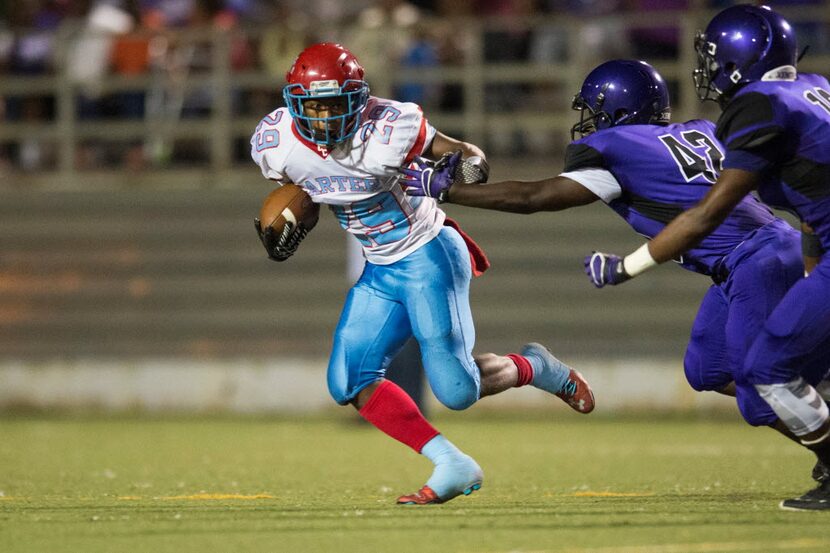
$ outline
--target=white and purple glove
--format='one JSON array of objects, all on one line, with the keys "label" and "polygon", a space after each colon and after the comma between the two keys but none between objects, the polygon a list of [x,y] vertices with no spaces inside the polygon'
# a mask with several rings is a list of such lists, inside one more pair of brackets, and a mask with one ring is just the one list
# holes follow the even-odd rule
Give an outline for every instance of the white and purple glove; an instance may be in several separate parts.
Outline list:
[{"label": "white and purple glove", "polygon": [[406,193],[411,196],[418,196],[434,198],[440,203],[445,202],[450,189],[453,183],[462,155],[461,150],[450,154],[446,154],[437,161],[432,161],[419,156],[414,157],[415,168],[402,167],[398,170],[405,176],[399,181]]},{"label": "white and purple glove", "polygon": [[592,252],[591,256],[586,256],[584,260],[585,272],[595,287],[600,288],[606,285],[616,285],[631,279],[633,277],[627,273],[624,266],[623,258],[613,254],[608,254],[600,252]]}]

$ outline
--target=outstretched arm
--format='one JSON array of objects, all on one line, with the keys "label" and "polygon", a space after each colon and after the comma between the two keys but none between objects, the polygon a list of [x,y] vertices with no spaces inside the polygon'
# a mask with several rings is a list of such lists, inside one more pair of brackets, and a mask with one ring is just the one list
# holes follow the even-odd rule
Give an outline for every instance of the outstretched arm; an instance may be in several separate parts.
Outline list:
[{"label": "outstretched arm", "polygon": [[[407,194],[415,196],[426,196],[461,205],[518,213],[531,213],[539,211],[555,211],[588,204],[601,199],[589,187],[567,177],[559,176],[535,182],[508,181],[482,186],[489,172],[481,151],[477,146],[448,137],[437,131],[434,139],[423,155],[428,158],[442,158],[437,164],[416,157],[414,167],[404,167],[399,170],[406,176],[401,182]],[[596,167],[603,167],[600,157]],[[615,185],[619,186],[611,175]]]},{"label": "outstretched arm", "polygon": [[758,174],[739,169],[725,169],[719,177],[717,182],[697,205],[679,215],[652,240],[624,258],[616,255],[595,251],[584,259],[585,272],[593,284],[599,288],[608,285],[617,285],[630,279],[658,264],[678,257],[684,252],[693,247],[720,225],[742,198],[757,186],[759,178]]},{"label": "outstretched arm", "polygon": [[566,177],[558,176],[544,180],[532,182],[508,181],[483,185],[457,183],[450,188],[447,201],[460,205],[518,213],[531,213],[541,211],[556,211],[589,204],[599,199],[596,195],[583,185]]},{"label": "outstretched arm", "polygon": [[[598,195],[586,186],[562,175],[544,180],[532,182],[509,181],[485,185],[486,173],[482,173],[475,167],[462,167],[468,160],[461,161],[461,152],[442,157],[438,162],[431,162],[419,157],[415,159],[415,167],[404,167],[399,170],[405,176],[400,182],[407,194],[413,196],[425,196],[435,198],[440,202],[448,202],[473,207],[525,214],[541,211],[556,211],[591,203],[599,199]],[[476,174],[483,178],[466,178]],[[459,179],[458,170],[464,173]]]},{"label": "outstretched arm", "polygon": [[648,251],[655,262],[660,263],[679,257],[683,253],[696,245],[719,226],[739,202],[758,185],[760,174],[739,169],[730,168],[723,171],[715,184],[701,201],[694,207],[682,213],[661,231],[648,245]]},{"label": "outstretched arm", "polygon": [[613,254],[595,252],[585,258],[584,262],[586,274],[596,287],[619,284],[632,278],[660,263],[676,258],[699,243],[704,238],[718,227],[741,200],[745,196],[756,187],[759,181],[759,174],[739,169],[730,168],[723,171],[715,184],[701,201],[697,205],[678,216],[648,243],[623,258]]}]

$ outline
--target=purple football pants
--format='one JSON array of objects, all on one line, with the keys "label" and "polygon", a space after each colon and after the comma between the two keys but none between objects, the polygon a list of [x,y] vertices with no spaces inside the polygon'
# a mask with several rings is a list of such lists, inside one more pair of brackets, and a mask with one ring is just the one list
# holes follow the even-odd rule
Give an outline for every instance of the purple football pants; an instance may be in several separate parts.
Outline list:
[{"label": "purple football pants", "polygon": [[719,390],[732,381],[736,382],[736,398],[741,414],[749,424],[756,426],[773,424],[778,417],[769,406],[758,394],[753,385],[755,383],[743,369],[748,352],[764,326],[765,322],[792,287],[803,278],[803,265],[800,246],[800,234],[784,221],[777,220],[757,230],[726,257],[724,262],[729,271],[727,281],[711,286],[704,297],[693,325],[684,361],[685,374],[690,385],[697,391]]},{"label": "purple football pants", "polygon": [[814,386],[827,375],[830,365],[830,255],[826,254],[810,276],[799,281],[790,289],[766,321],[749,351],[743,366],[743,378],[751,384],[772,384],[789,382],[800,376]]}]

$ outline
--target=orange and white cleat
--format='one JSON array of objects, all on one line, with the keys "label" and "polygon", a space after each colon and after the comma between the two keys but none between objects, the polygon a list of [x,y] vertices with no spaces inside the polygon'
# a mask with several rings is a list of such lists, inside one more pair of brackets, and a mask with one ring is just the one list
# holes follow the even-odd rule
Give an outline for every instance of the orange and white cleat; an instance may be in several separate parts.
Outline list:
[{"label": "orange and white cleat", "polygon": [[416,505],[437,504],[442,503],[441,499],[438,496],[430,487],[425,485],[418,491],[413,494],[400,496],[397,500],[397,504],[406,505]]},{"label": "orange and white cleat", "polygon": [[[445,499],[440,498],[429,486],[425,485],[420,490],[413,494],[400,496],[397,500],[397,504],[402,505],[416,505],[439,504],[443,503],[456,496],[449,497]],[[481,489],[481,482],[477,482],[465,489],[459,495],[469,495],[475,491]]]},{"label": "orange and white cleat", "polygon": [[589,413],[593,410],[595,405],[593,392],[584,377],[577,371],[567,366],[558,359],[544,346],[538,343],[528,343],[522,349],[521,354],[527,358],[534,370],[534,377],[530,384],[557,396],[578,412],[585,414]]},{"label": "orange and white cleat", "polygon": [[567,403],[572,408],[578,412],[585,414],[589,413],[594,409],[595,405],[594,396],[589,384],[579,372],[571,368],[568,378],[562,390],[555,395]]}]

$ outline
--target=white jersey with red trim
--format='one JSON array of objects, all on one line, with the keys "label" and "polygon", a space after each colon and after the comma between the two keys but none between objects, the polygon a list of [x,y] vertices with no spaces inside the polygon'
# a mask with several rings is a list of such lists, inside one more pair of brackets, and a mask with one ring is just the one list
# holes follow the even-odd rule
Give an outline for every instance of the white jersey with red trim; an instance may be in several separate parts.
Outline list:
[{"label": "white jersey with red trim", "polygon": [[316,203],[328,204],[342,226],[359,240],[368,261],[380,265],[390,264],[404,257],[439,234],[446,216],[434,199],[407,196],[400,187],[397,168],[410,163],[415,156],[423,153],[434,137],[435,131],[416,104],[370,97],[357,132],[351,140],[340,144],[330,151],[305,139],[298,133],[286,108],[279,108],[262,119],[251,140],[252,157],[260,167],[264,176],[282,183],[292,182],[304,188]]}]

